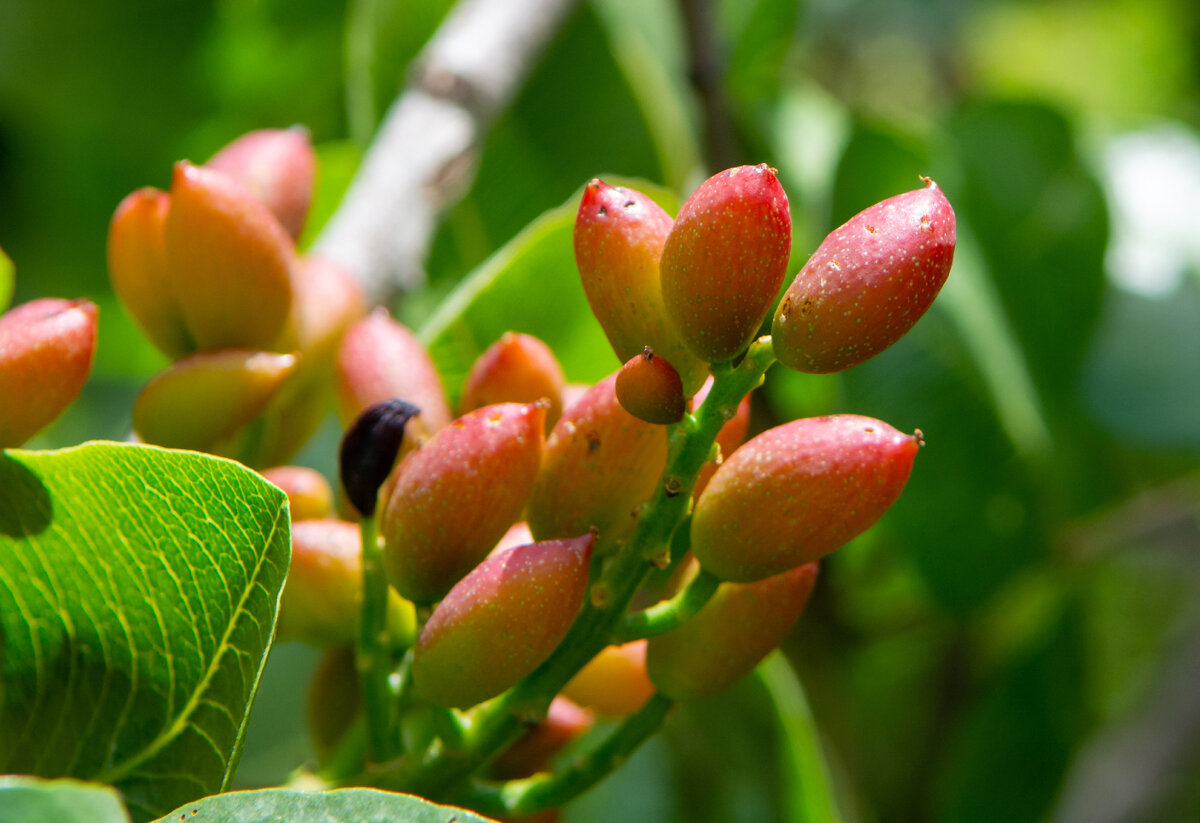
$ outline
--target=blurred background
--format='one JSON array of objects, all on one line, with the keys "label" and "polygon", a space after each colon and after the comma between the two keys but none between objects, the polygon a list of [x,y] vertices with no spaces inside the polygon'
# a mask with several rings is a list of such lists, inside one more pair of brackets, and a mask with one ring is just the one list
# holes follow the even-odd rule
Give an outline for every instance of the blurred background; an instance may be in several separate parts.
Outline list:
[{"label": "blurred background", "polygon": [[[399,316],[418,329],[452,288],[542,212],[565,204],[594,175],[638,177],[685,195],[711,171],[764,160],[779,169],[795,218],[794,272],[827,232],[864,207],[934,177],[956,208],[960,241],[952,277],[929,315],[891,351],[843,375],[814,377],[773,370],[755,408],[755,426],[826,412],[862,412],[927,436],[906,494],[880,525],[826,561],[817,596],[785,648],[805,688],[846,822],[1196,823],[1200,812],[1200,6],[1191,0],[924,0],[591,0],[573,10],[512,105],[490,131],[470,193],[443,216],[427,266],[427,283],[398,302]],[[15,303],[41,296],[88,297],[102,306],[96,369],[79,403],[28,447],[48,448],[125,435],[138,386],[165,364],[110,294],[104,260],[107,223],[119,199],[141,185],[167,186],[175,159],[203,160],[243,131],[302,123],[311,130],[323,164],[309,239],[332,211],[414,57],[453,4],[445,0],[5,1],[0,6],[0,245],[17,265]],[[566,820],[799,821],[803,780],[790,770],[770,684],[753,678],[727,696],[685,710],[615,778],[568,809]],[[281,783],[307,756],[300,682],[316,653],[283,645],[274,651],[255,710],[239,781],[246,786]],[[593,380],[617,366],[606,348],[568,364],[569,379]],[[300,459],[329,471],[338,432],[331,421]]]}]

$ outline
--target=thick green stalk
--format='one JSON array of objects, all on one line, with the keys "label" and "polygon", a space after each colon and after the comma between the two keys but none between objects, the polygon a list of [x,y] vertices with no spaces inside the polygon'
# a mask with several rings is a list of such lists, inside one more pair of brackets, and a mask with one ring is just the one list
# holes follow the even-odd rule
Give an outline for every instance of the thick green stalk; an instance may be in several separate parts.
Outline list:
[{"label": "thick green stalk", "polygon": [[624,643],[634,640],[662,635],[676,628],[698,612],[712,597],[720,583],[719,579],[701,569],[684,589],[673,598],[638,612],[627,614],[615,632],[614,643]]},{"label": "thick green stalk", "polygon": [[392,756],[395,739],[393,732],[393,697],[389,680],[391,673],[391,647],[387,624],[388,583],[382,564],[382,550],[374,517],[366,517],[361,522],[362,552],[363,596],[358,647],[356,651],[356,665],[362,685],[368,733],[368,756],[373,763],[382,763]]},{"label": "thick green stalk", "polygon": [[461,751],[442,751],[437,758],[405,759],[397,769],[376,776],[377,785],[435,799],[446,796],[456,784],[521,734],[526,723],[542,719],[551,700],[580,668],[609,644],[632,599],[654,562],[661,560],[676,527],[686,517],[697,475],[709,458],[718,431],[735,413],[742,398],[761,383],[766,370],[775,360],[769,336],[754,342],[739,365],[713,364],[714,384],[699,410],[670,428],[667,464],[657,491],[641,508],[634,534],[614,557],[610,558],[564,641],[542,665],[515,687],[471,712]]},{"label": "thick green stalk", "polygon": [[654,694],[640,710],[629,717],[602,742],[584,756],[560,771],[507,782],[499,785],[475,783],[455,799],[485,814],[502,815],[525,815],[541,810],[559,807],[593,786],[625,762],[639,746],[660,729],[674,703],[662,694]]}]

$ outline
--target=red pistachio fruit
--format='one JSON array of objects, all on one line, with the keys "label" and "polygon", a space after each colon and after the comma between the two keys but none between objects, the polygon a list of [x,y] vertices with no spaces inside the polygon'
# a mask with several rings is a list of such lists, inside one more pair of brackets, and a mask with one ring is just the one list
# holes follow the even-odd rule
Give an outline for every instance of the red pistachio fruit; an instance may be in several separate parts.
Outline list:
[{"label": "red pistachio fruit", "polygon": [[866,209],[829,234],[789,286],[777,310],[772,325],[773,346],[778,359],[789,368],[808,373],[829,373],[847,369],[880,353],[905,335],[929,308],[948,277],[955,249],[956,227],[954,211],[938,186],[928,179],[924,188],[895,196]]},{"label": "red pistachio fruit", "polygon": [[527,518],[533,535],[539,539],[571,536],[594,528],[598,530],[600,551],[606,551],[633,530],[636,510],[655,490],[666,462],[667,440],[665,428],[639,420],[623,409],[616,399],[614,374],[601,381],[567,409],[547,440],[543,463],[527,507]]},{"label": "red pistachio fruit", "polygon": [[416,641],[412,669],[416,691],[427,700],[446,707],[467,708],[495,696],[519,682],[545,660],[562,641],[581,606],[587,586],[589,560],[595,541],[594,535],[541,542],[517,547],[487,559],[456,585],[434,611]]},{"label": "red pistachio fruit", "polygon": [[271,350],[284,330],[293,300],[290,273],[294,251],[292,240],[267,208],[228,176],[181,161],[175,168],[171,190],[171,205],[166,221],[166,248],[171,290],[177,299],[191,337],[201,350],[237,347]]},{"label": "red pistachio fruit", "polygon": [[328,517],[332,513],[333,499],[332,487],[323,475],[314,469],[300,466],[278,466],[261,472],[263,477],[286,493],[289,504],[290,519],[294,522]]},{"label": "red pistachio fruit", "polygon": [[144,442],[168,447],[210,451],[216,450],[263,411],[298,361],[295,356],[240,349],[198,352],[182,359],[149,380],[138,395],[132,414],[134,430]]},{"label": "red pistachio fruit", "polygon": [[650,347],[646,347],[643,353],[636,355],[626,362],[618,372],[615,384],[616,395],[622,407],[635,417],[646,422],[657,424],[670,424],[679,422],[687,409],[680,375],[665,358],[656,355]]},{"label": "red pistachio fruit", "polygon": [[728,361],[744,349],[756,335],[783,282],[791,247],[791,221],[788,199],[773,170],[765,164],[728,169],[708,179],[684,203],[667,238],[661,260],[662,297],[668,314],[691,353],[708,362]]},{"label": "red pistachio fruit", "polygon": [[468,413],[437,433],[429,442],[403,459],[396,469],[382,514],[381,531],[384,541],[383,563],[390,581],[402,595],[418,603],[434,603],[483,559],[519,516],[533,486],[541,460],[544,442],[545,401],[532,404],[497,404]]},{"label": "red pistachio fruit", "polygon": [[574,249],[583,287],[591,308],[621,362],[625,362],[649,346],[676,365],[688,395],[697,389],[707,373],[707,366],[687,350],[667,315],[661,291],[659,265],[664,243],[673,223],[672,218],[645,194],[629,188],[609,185],[594,178],[584,189],[574,228]]},{"label": "red pistachio fruit", "polygon": [[739,448],[717,471],[696,504],[691,525],[691,549],[703,568],[724,581],[749,582],[777,574],[829,554],[871,526],[895,502],[907,482],[922,434],[906,435],[879,420],[856,415],[836,415],[796,420],[764,432]]},{"label": "red pistachio fruit", "polygon": [[818,572],[817,563],[812,562],[792,570],[751,583],[723,583],[700,611],[676,630],[647,641],[646,666],[650,679],[662,693],[678,701],[697,700],[717,694],[747,674],[782,641],[805,607],[815,584]]},{"label": "red pistachio fruit", "polygon": [[268,129],[253,131],[239,137],[218,151],[205,165],[233,178],[270,209],[293,239],[300,237],[310,204],[316,171],[316,156],[311,143],[308,130],[301,126],[287,129]]},{"label": "red pistachio fruit", "polygon": [[79,394],[90,373],[97,335],[97,306],[87,301],[43,297],[18,306],[0,316],[0,402],[0,448],[19,446],[58,417]]},{"label": "red pistachio fruit", "polygon": [[507,332],[476,359],[464,383],[461,405],[462,412],[501,402],[530,403],[545,397],[549,402],[546,423],[548,429],[556,423],[562,412],[562,396],[565,380],[562,369],[550,348],[541,340],[531,335],[513,332]]},{"label": "red pistachio fruit", "polygon": [[193,352],[196,347],[188,331],[182,311],[172,291],[166,252],[166,223],[170,205],[169,194],[148,186],[133,192],[120,203],[110,223],[107,248],[108,271],[114,292],[152,343],[170,358],[174,359]]},{"label": "red pistachio fruit", "polygon": [[391,317],[385,309],[377,309],[350,327],[343,337],[337,353],[335,367],[339,416],[346,425],[355,419],[364,409],[378,402],[399,398],[414,405],[421,410],[419,418],[425,431],[431,434],[443,428],[452,417],[441,380],[433,363],[423,345],[409,329]]}]

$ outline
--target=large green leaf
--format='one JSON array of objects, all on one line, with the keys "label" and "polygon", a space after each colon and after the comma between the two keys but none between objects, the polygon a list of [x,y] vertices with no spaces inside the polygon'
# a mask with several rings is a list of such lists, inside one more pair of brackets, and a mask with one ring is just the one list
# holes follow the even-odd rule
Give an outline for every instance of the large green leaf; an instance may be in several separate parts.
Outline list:
[{"label": "large green leaf", "polygon": [[182,819],[199,823],[275,823],[279,821],[298,823],[485,823],[488,819],[458,808],[437,805],[414,796],[370,789],[345,789],[319,793],[280,789],[269,789],[221,794],[187,804],[164,816],[156,823],[171,823]]},{"label": "large green leaf", "polygon": [[272,636],[278,599],[290,552],[286,499],[280,491],[239,464],[199,454],[124,444],[94,443],[57,452],[6,451],[0,460],[0,771],[79,777],[118,786],[136,818],[145,819],[175,805],[226,787],[236,764],[247,713]]},{"label": "large green leaf", "polygon": [[0,776],[0,805],[5,823],[129,823],[129,817],[118,793],[110,787],[68,779],[49,780],[24,776]]}]

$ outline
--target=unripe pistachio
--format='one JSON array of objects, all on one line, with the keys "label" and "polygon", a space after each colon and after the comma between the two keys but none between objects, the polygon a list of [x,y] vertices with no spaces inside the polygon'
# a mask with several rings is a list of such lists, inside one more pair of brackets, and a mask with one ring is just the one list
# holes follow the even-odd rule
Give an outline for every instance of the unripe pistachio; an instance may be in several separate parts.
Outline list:
[{"label": "unripe pistachio", "polygon": [[327,649],[318,663],[309,686],[306,701],[306,712],[310,737],[318,763],[324,763],[350,728],[361,707],[361,688],[356,666],[354,649],[348,645]]},{"label": "unripe pistachio", "polygon": [[392,584],[406,597],[421,604],[439,601],[453,585],[478,564],[519,516],[533,486],[543,453],[545,401],[531,404],[499,404],[478,409],[455,420],[397,466],[381,521],[381,533],[384,539],[383,563]]},{"label": "unripe pistachio", "polygon": [[829,234],[789,286],[775,314],[771,332],[775,354],[784,365],[802,372],[826,373],[844,370],[873,357],[900,339],[929,308],[949,275],[955,249],[956,225],[952,208],[936,184],[928,179],[924,188],[892,197],[866,209]]},{"label": "unripe pistachio", "polygon": [[[281,641],[298,640],[322,647],[354,643],[357,638],[357,621],[361,608],[362,590],[361,535],[357,525],[333,519],[318,519],[294,523],[292,529],[292,558],[280,603],[278,637]],[[389,590],[387,622],[391,646],[401,648],[411,644],[415,633],[415,610],[393,590]]]},{"label": "unripe pistachio", "polygon": [[616,400],[614,374],[604,379],[566,410],[547,441],[544,460],[527,507],[527,519],[534,536],[540,539],[571,536],[595,528],[599,531],[599,550],[606,551],[634,529],[636,509],[654,492],[666,462],[666,429],[634,418]]},{"label": "unripe pistachio", "polygon": [[170,204],[170,195],[157,189],[146,187],[133,192],[120,203],[110,223],[107,250],[108,270],[114,292],[152,343],[170,358],[175,359],[195,351],[196,346],[188,331],[182,311],[174,294],[168,268],[166,245],[166,225]]},{"label": "unripe pistachio", "polygon": [[737,167],[718,173],[703,183],[682,206],[664,246],[661,263],[662,298],[668,314],[690,352],[709,362],[730,360],[754,339],[782,284],[791,248],[791,219],[787,197],[772,168],[762,165]]},{"label": "unripe pistachio", "polygon": [[618,646],[607,646],[579,671],[562,690],[563,695],[602,716],[621,717],[635,713],[654,693],[655,689],[646,672],[646,640],[638,640]]},{"label": "unripe pistachio", "polygon": [[171,292],[176,296],[192,340],[203,350],[233,347],[272,349],[284,329],[293,300],[290,269],[294,252],[292,240],[267,208],[233,180],[218,172],[181,161],[175,168],[171,191],[171,205],[166,221],[166,248]]},{"label": "unripe pistachio", "polygon": [[[719,450],[719,459],[706,463],[699,472],[693,491],[693,499],[697,500],[721,463],[731,455],[745,440],[749,429],[751,406],[751,395],[747,394],[739,403],[733,417],[729,418],[719,431],[715,440]],[[696,395],[693,401],[694,408],[699,408],[711,388],[712,382],[711,377]]]},{"label": "unripe pistachio", "polygon": [[41,298],[19,305],[0,316],[0,403],[0,449],[19,446],[58,417],[79,394],[90,373],[97,335],[97,307],[88,301]]},{"label": "unripe pistachio", "polygon": [[570,539],[546,541],[517,547],[487,559],[455,585],[434,611],[417,639],[412,667],[415,690],[427,700],[446,707],[467,708],[495,696],[522,680],[547,658],[562,641],[581,606],[587,586],[589,558],[596,538],[590,534]]},{"label": "unripe pistachio", "polygon": [[623,408],[638,419],[655,424],[670,424],[679,422],[687,409],[680,375],[664,357],[657,356],[648,345],[642,353],[631,358],[617,373],[615,388],[617,399]]},{"label": "unripe pistachio", "polygon": [[12,262],[2,248],[0,248],[0,314],[3,314],[9,306],[12,297],[14,276],[14,267]]},{"label": "unripe pistachio", "polygon": [[133,429],[144,442],[175,448],[214,451],[260,414],[296,364],[297,356],[239,349],[199,352],[181,359],[149,381],[140,392],[133,409]]},{"label": "unripe pistachio", "polygon": [[232,177],[250,193],[268,207],[292,238],[298,238],[303,228],[311,200],[316,170],[316,158],[308,130],[301,126],[287,129],[266,129],[249,132],[236,139],[217,152],[205,165]]},{"label": "unripe pistachio", "polygon": [[552,701],[545,718],[527,731],[504,751],[489,766],[490,777],[500,780],[511,780],[530,776],[545,769],[552,757],[574,740],[591,730],[595,721],[593,714],[565,697],[557,696]]},{"label": "unripe pistachio", "polygon": [[304,520],[328,518],[332,512],[333,500],[332,488],[324,475],[313,469],[300,466],[279,466],[261,471],[263,477],[286,493],[289,504],[290,519],[293,523]]},{"label": "unripe pistachio", "polygon": [[530,403],[545,397],[549,402],[546,419],[547,431],[557,422],[562,412],[562,396],[565,380],[562,369],[550,348],[541,340],[530,335],[507,331],[475,361],[464,383],[461,404],[462,412],[501,402]]},{"label": "unripe pistachio", "polygon": [[659,266],[664,243],[673,223],[672,218],[649,197],[633,189],[610,185],[594,178],[585,187],[576,219],[574,234],[575,255],[585,293],[591,308],[621,362],[625,362],[648,346],[668,359],[680,373],[685,392],[689,395],[699,387],[707,372],[707,365],[688,351],[667,316],[660,284]]},{"label": "unripe pistachio", "polygon": [[703,699],[722,691],[750,672],[763,658],[781,642],[803,611],[816,582],[818,566],[813,562],[753,583],[723,583],[700,611],[677,629],[647,641],[646,666],[650,679],[663,694],[680,701]]},{"label": "unripe pistachio", "polygon": [[691,549],[704,569],[723,580],[745,582],[765,578],[825,556],[867,529],[895,502],[907,482],[922,434],[906,435],[879,420],[856,415],[836,415],[796,420],[766,431],[740,447],[717,471],[696,504],[691,525]]},{"label": "unripe pistachio", "polygon": [[338,349],[336,362],[337,396],[339,414],[344,423],[349,423],[371,404],[393,398],[401,398],[422,410],[419,419],[425,432],[433,434],[450,422],[451,416],[443,385],[435,367],[424,347],[412,332],[394,319],[383,309],[378,309],[353,325],[345,334]]}]

